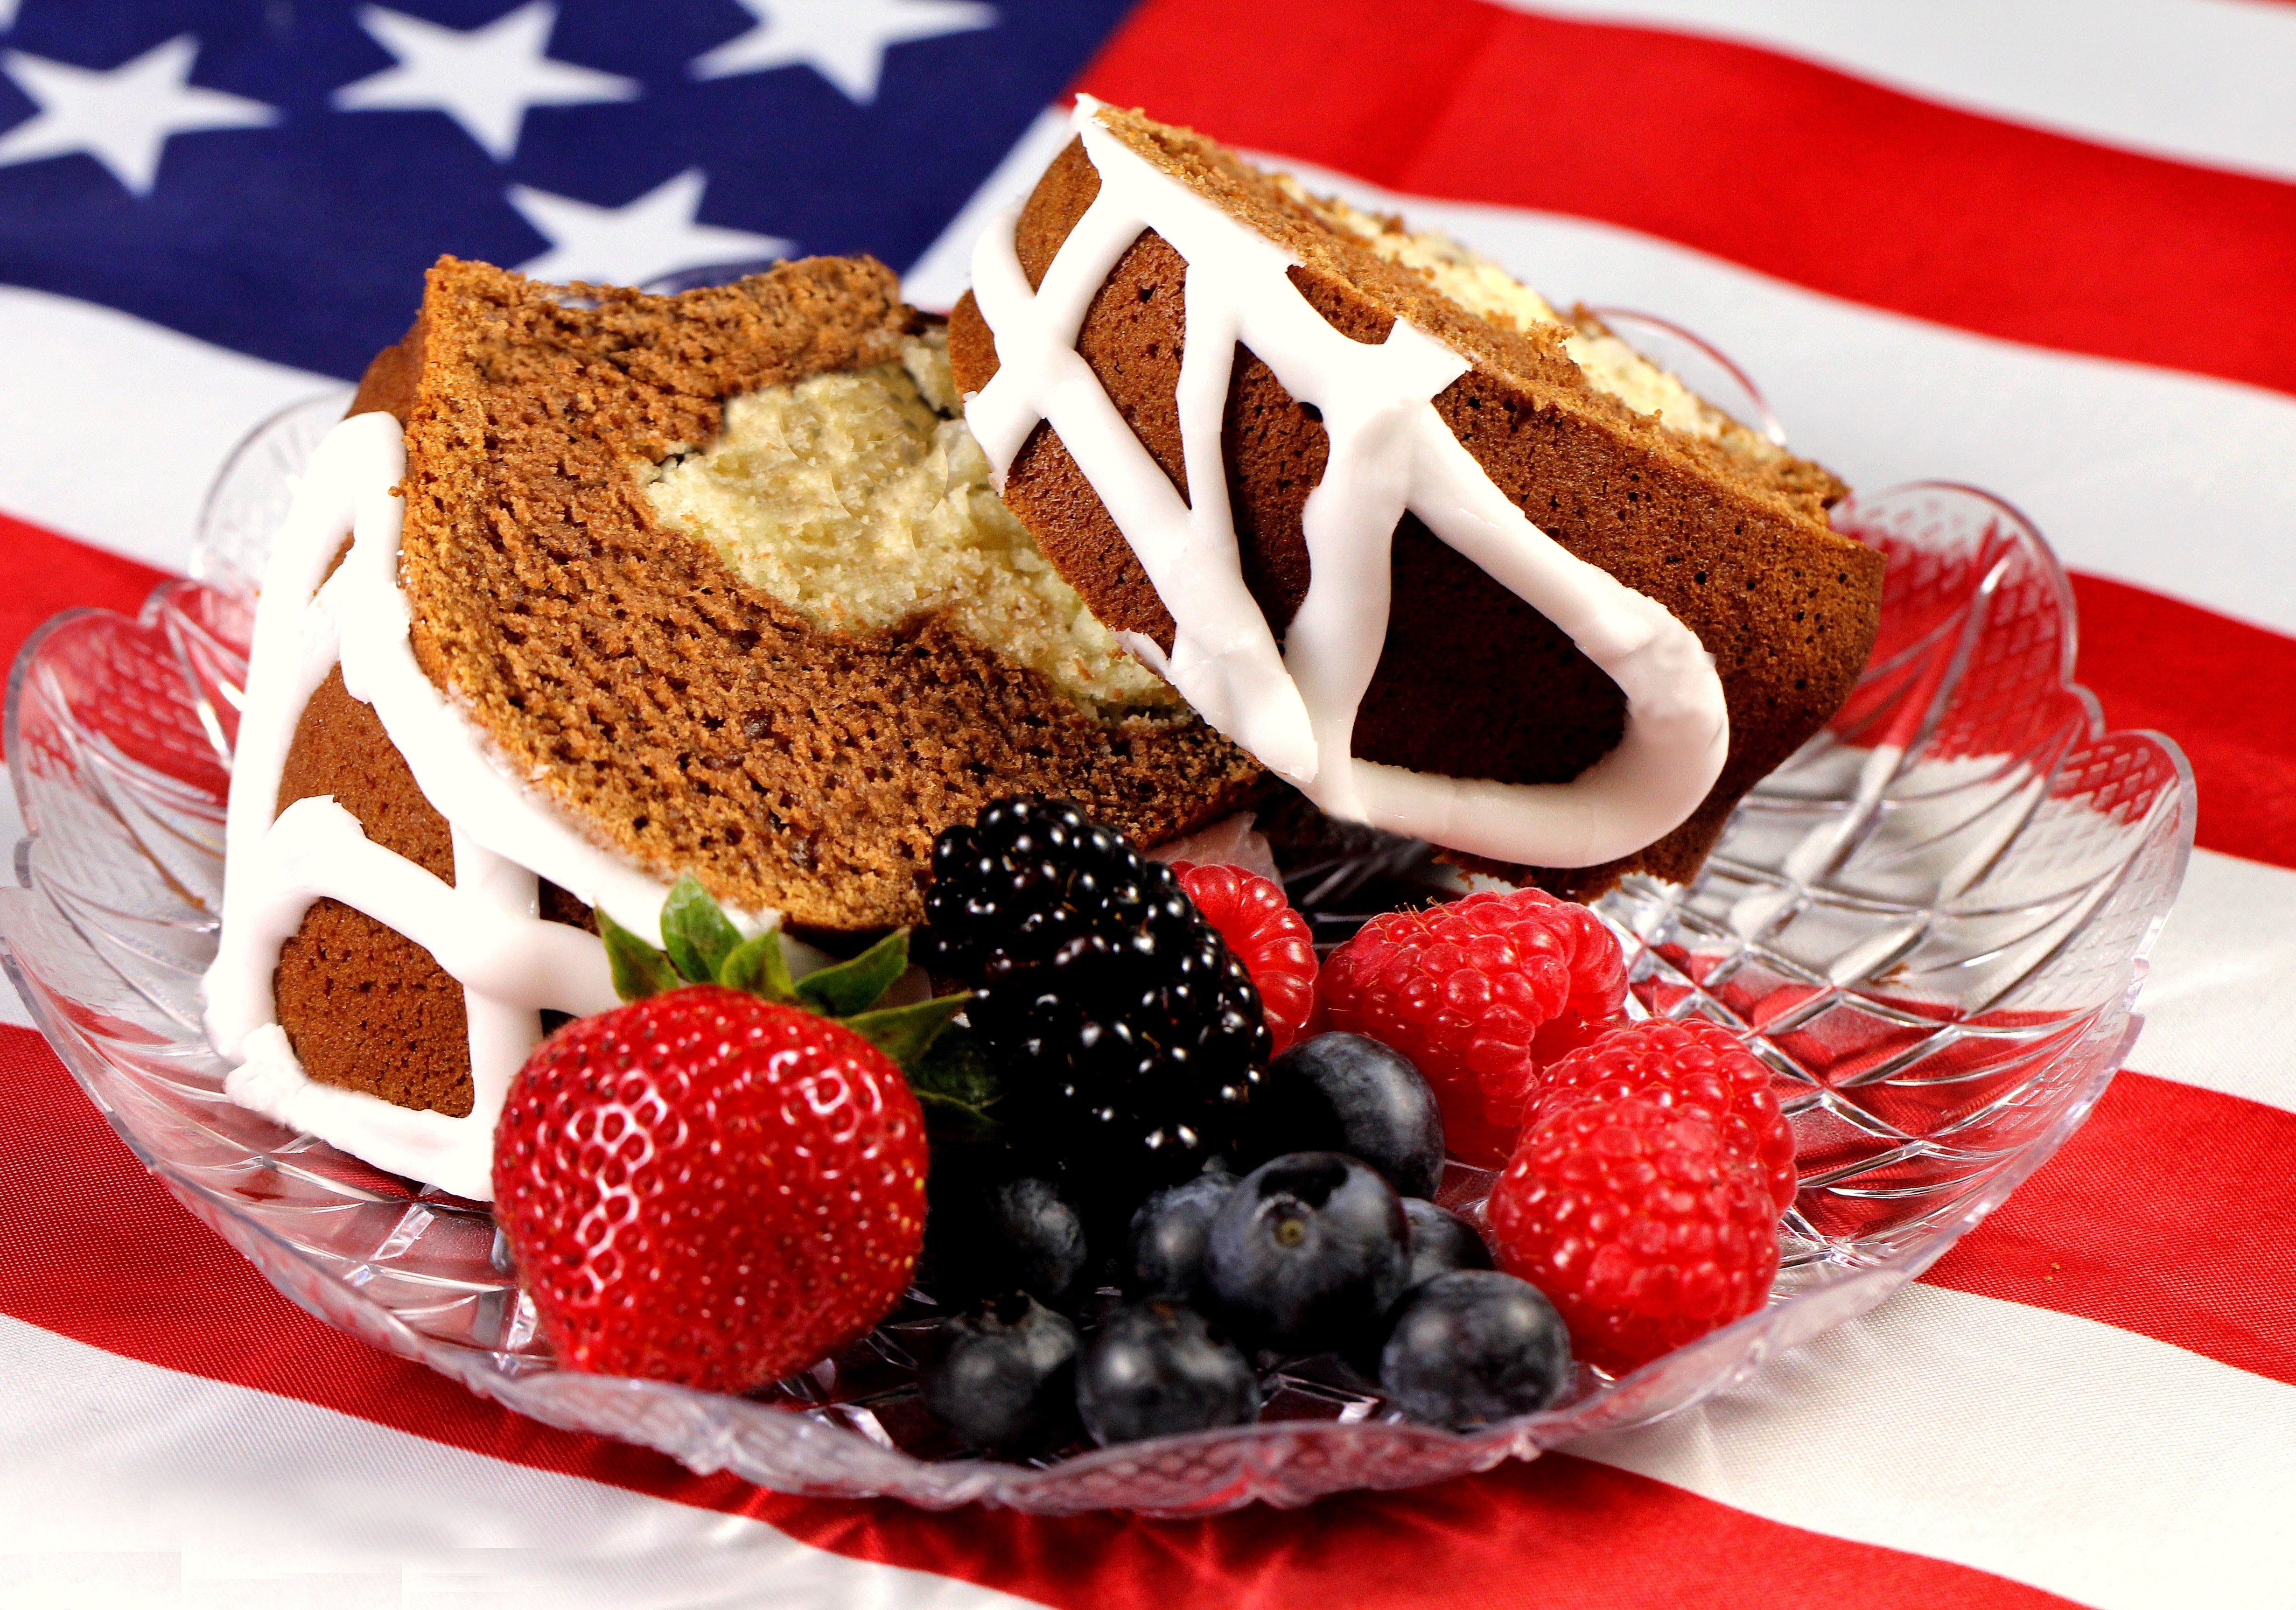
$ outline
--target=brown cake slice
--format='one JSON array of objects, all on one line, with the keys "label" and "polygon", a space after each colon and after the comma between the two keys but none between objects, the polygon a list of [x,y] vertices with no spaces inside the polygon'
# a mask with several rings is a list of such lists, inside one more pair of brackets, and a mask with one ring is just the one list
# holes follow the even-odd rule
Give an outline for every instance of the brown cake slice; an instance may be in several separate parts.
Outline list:
[{"label": "brown cake slice", "polygon": [[[1259,171],[1210,139],[1130,112],[1089,105],[1083,111],[1131,152],[1285,252],[1298,294],[1354,341],[1380,343],[1400,319],[1468,359],[1469,370],[1434,398],[1435,410],[1493,482],[1546,537],[1672,612],[1715,660],[1729,715],[1728,756],[1702,805],[1656,842],[1598,867],[1498,867],[1468,855],[1465,863],[1587,899],[1635,869],[1685,881],[1700,865],[1741,794],[1824,724],[1864,668],[1878,620],[1882,557],[1828,527],[1825,510],[1847,490],[1832,474],[1755,434],[1643,360],[1588,316],[1559,318],[1538,296],[1464,248],[1308,195],[1291,180]],[[1535,784],[1573,780],[1620,742],[1627,707],[1618,686],[1546,618],[1407,515],[1393,534],[1391,603],[1383,648],[1353,730],[1357,758],[1444,776]],[[1227,389],[1221,448],[1245,582],[1279,641],[1307,593],[1311,572],[1301,512],[1326,467],[1327,440],[1319,413],[1295,401],[1266,364],[1240,346]],[[1152,229],[1125,249],[1087,308],[1075,347],[1148,453],[1186,496],[1177,388],[1187,334],[1185,259]],[[1175,621],[1093,484],[1049,423],[1037,425],[1011,462],[1003,496],[1102,621],[1172,649]],[[1102,181],[1080,139],[1054,161],[1019,213],[1013,244],[1032,291],[1098,193]],[[996,338],[970,292],[951,316],[950,349],[958,385],[972,396],[999,371]]]},{"label": "brown cake slice", "polygon": [[[592,841],[665,883],[690,871],[730,907],[775,912],[812,937],[861,933],[915,921],[934,835],[1010,793],[1063,795],[1148,846],[1227,814],[1259,788],[1259,769],[1117,646],[998,502],[956,411],[939,328],[901,303],[893,275],[873,260],[819,259],[669,299],[606,287],[556,288],[451,258],[430,271],[421,316],[405,341],[374,360],[352,409],[397,416],[407,451],[400,573],[420,668],[480,732],[492,754]],[[282,949],[274,983],[279,1024],[310,1078],[459,1118],[473,1105],[463,990],[421,946],[339,900],[321,899]],[[422,792],[373,709],[348,694],[339,669],[303,708],[282,774],[275,809],[323,794],[349,811],[370,840],[452,884],[450,825]],[[586,924],[586,908],[545,883],[542,916]]]}]

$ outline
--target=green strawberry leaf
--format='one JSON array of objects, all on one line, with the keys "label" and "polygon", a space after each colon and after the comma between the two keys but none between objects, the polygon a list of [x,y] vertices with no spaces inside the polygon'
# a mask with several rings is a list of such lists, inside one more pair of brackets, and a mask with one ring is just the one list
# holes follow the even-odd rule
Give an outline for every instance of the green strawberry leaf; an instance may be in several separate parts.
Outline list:
[{"label": "green strawberry leaf", "polygon": [[667,897],[660,921],[665,951],[681,975],[689,982],[705,982],[716,980],[726,957],[743,943],[742,934],[701,883],[691,873],[681,875]]},{"label": "green strawberry leaf", "polygon": [[823,1014],[841,1018],[868,1010],[878,1002],[907,968],[908,930],[905,928],[891,933],[853,958],[817,971],[797,982],[795,988],[800,1001]]},{"label": "green strawberry leaf", "polygon": [[943,1148],[953,1146],[966,1148],[1003,1139],[1004,1127],[996,1112],[1006,1091],[985,1051],[965,1025],[952,1025],[931,1042],[925,1054],[905,1072],[921,1105],[936,1155],[936,1169]]},{"label": "green strawberry leaf", "polygon": [[723,986],[782,1004],[797,1004],[799,998],[791,980],[777,926],[742,942],[723,957],[717,969],[716,981]]},{"label": "green strawberry leaf", "polygon": [[949,1147],[967,1147],[1001,1141],[1005,1137],[1002,1121],[984,1111],[942,1097],[919,1092],[920,1111],[924,1118],[929,1145],[937,1163],[949,1154]]},{"label": "green strawberry leaf", "polygon": [[953,1025],[933,1040],[926,1051],[906,1072],[917,1096],[985,1113],[1004,1097],[1004,1083],[995,1071],[987,1053],[966,1025]]},{"label": "green strawberry leaf", "polygon": [[872,1042],[906,1071],[922,1059],[969,996],[961,993],[898,1007],[877,1006],[908,966],[908,929],[893,932],[855,957],[792,980],[778,926],[746,940],[695,877],[683,874],[665,899],[661,920],[664,946],[659,949],[614,922],[602,908],[594,912],[617,992],[626,1001],[637,1001],[693,982],[710,982],[841,1022]]},{"label": "green strawberry leaf", "polygon": [[971,998],[970,992],[960,992],[910,1005],[869,1012],[840,1019],[844,1026],[866,1038],[904,1071],[918,1063],[955,1014]]},{"label": "green strawberry leaf", "polygon": [[594,912],[609,960],[611,980],[618,996],[625,1001],[636,1001],[673,990],[685,982],[668,955],[619,925],[601,908]]}]

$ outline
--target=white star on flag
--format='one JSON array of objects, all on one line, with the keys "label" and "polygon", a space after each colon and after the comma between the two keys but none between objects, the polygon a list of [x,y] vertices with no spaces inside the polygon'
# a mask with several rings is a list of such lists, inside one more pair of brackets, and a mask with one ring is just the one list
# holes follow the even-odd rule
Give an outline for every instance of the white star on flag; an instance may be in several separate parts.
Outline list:
[{"label": "white star on flag", "polygon": [[644,284],[690,267],[764,262],[787,254],[792,242],[779,238],[697,223],[694,218],[707,183],[703,169],[689,169],[621,208],[602,207],[520,185],[506,191],[507,199],[536,230],[550,241],[552,250],[519,266],[521,272],[554,283],[581,280],[601,283]]},{"label": "white star on flag", "polygon": [[192,86],[187,81],[199,49],[196,37],[185,33],[112,70],[92,70],[15,52],[0,58],[0,68],[40,109],[33,117],[0,135],[0,167],[77,153],[92,156],[134,194],[148,194],[155,183],[163,147],[176,135],[200,131],[266,127],[279,119],[276,108],[234,94]]},{"label": "white star on flag", "polygon": [[738,0],[758,21],[756,27],[693,61],[689,70],[697,78],[716,78],[799,65],[809,66],[856,103],[873,103],[880,85],[886,50],[896,45],[996,26],[996,8],[972,0]]},{"label": "white star on flag", "polygon": [[337,111],[439,111],[454,119],[497,162],[510,160],[518,146],[523,118],[529,108],[628,101],[642,94],[642,85],[627,78],[552,59],[544,54],[557,15],[552,0],[533,0],[488,24],[462,31],[370,4],[357,17],[365,31],[397,59],[398,65],[336,89],[330,102]]},{"label": "white star on flag", "polygon": [[17,0],[0,0],[0,29],[7,29],[12,27],[17,7]]}]

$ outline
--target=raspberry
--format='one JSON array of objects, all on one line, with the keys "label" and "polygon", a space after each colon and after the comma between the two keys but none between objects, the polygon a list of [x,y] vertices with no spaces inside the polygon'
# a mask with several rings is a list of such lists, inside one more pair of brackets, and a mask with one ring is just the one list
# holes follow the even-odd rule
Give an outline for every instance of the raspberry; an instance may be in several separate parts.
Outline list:
[{"label": "raspberry", "polygon": [[1260,995],[1275,1055],[1307,1035],[1315,1012],[1317,965],[1308,925],[1290,906],[1281,887],[1254,872],[1230,865],[1198,865],[1178,860],[1170,864],[1199,911],[1243,963]]},{"label": "raspberry", "polygon": [[1478,1166],[1497,1167],[1513,1148],[1540,1066],[1587,1042],[1620,1018],[1625,990],[1624,961],[1616,940],[1587,908],[1527,889],[1505,894],[1480,892],[1431,909],[1376,916],[1325,962],[1318,989],[1327,1029],[1366,1034],[1405,1054],[1431,1081],[1441,1107],[1451,1155]]},{"label": "raspberry", "polygon": [[1529,1132],[1492,1192],[1487,1210],[1500,1268],[1539,1287],[1565,1318],[1578,1357],[1620,1376],[1760,1307],[1780,1263],[1775,1208],[1758,1166],[1735,1153],[1704,1115],[1637,1098],[1581,1103],[1546,1118]]},{"label": "raspberry", "polygon": [[1528,1120],[1534,1126],[1553,1114],[1590,1101],[1613,1101],[1635,1096],[1666,1106],[1699,1113],[1714,1123],[1726,1144],[1759,1168],[1779,1212],[1792,1205],[1797,1188],[1793,1135],[1773,1092],[1770,1071],[1721,1025],[1694,1017],[1680,1021],[1652,1020],[1612,1028],[1589,1045],[1562,1058],[1545,1069]]}]

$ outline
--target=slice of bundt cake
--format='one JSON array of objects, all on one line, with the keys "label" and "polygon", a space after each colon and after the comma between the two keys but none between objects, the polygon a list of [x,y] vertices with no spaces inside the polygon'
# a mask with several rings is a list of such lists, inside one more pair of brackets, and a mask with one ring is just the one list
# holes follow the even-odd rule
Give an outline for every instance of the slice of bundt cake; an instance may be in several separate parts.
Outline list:
[{"label": "slice of bundt cake", "polygon": [[238,1099],[389,1168],[480,1197],[501,1094],[552,1013],[596,1011],[614,999],[589,908],[652,933],[668,883],[690,871],[728,908],[823,938],[914,921],[935,834],[1010,793],[1063,794],[1148,846],[1228,813],[1259,786],[1259,769],[1119,646],[1000,503],[957,408],[941,330],[902,304],[890,272],[869,259],[815,259],[673,299],[586,285],[562,291],[481,264],[441,260],[407,340],[375,360],[348,417],[314,458],[265,582],[230,808],[223,939],[209,983],[209,1025]]},{"label": "slice of bundt cake", "polygon": [[1705,404],[1585,314],[1563,320],[1537,294],[1463,247],[1310,195],[1201,136],[1083,99],[1073,141],[1013,217],[985,235],[949,331],[955,373],[1006,502],[1091,608],[1221,728],[1332,813],[1437,842],[1465,863],[1586,898],[1631,869],[1686,880],[1745,790],[1824,725],[1862,669],[1876,628],[1882,559],[1825,523],[1841,483]]},{"label": "slice of bundt cake", "polygon": [[420,376],[406,421],[409,463],[402,572],[418,660],[537,789],[632,863],[664,878],[689,869],[726,903],[782,912],[798,927],[855,932],[914,920],[933,835],[998,796],[1035,790],[1069,796],[1149,844],[1227,809],[1253,768],[1124,655],[1000,505],[963,425],[938,341],[898,300],[894,277],[873,261],[815,260],[741,285],[667,300],[600,289],[578,304],[503,270],[449,261],[431,274]]}]

